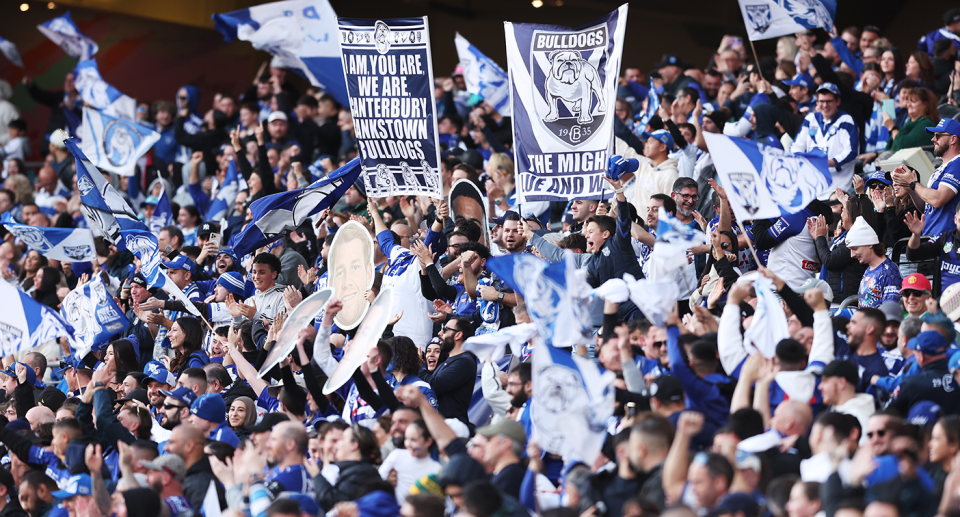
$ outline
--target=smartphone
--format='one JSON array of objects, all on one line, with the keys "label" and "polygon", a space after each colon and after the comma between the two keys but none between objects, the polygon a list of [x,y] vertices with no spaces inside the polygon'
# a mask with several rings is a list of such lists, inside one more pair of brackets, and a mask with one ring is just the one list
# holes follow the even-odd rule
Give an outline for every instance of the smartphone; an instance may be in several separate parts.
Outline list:
[{"label": "smartphone", "polygon": [[634,417],[636,413],[636,404],[633,402],[629,402],[626,404],[626,408],[627,416],[630,417]]},{"label": "smartphone", "polygon": [[892,99],[882,100],[882,107],[883,111],[889,115],[891,119],[896,119],[895,106],[895,101]]},{"label": "smartphone", "polygon": [[733,36],[731,37],[730,38],[730,45],[733,46],[743,46],[743,42],[740,36]]},{"label": "smartphone", "polygon": [[217,232],[212,232],[209,236],[209,242],[214,242],[216,243],[216,247],[219,249],[221,242],[221,234]]}]

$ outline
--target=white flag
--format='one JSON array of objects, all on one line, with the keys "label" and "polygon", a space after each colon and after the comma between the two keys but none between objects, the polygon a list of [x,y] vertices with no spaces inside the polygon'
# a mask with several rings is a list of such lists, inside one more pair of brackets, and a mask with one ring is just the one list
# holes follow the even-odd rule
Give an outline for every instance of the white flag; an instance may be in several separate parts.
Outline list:
[{"label": "white flag", "polygon": [[115,88],[104,81],[99,72],[95,58],[79,62],[74,72],[75,76],[75,85],[83,101],[94,108],[101,110],[107,114],[121,117],[131,121],[136,121],[136,100],[120,92]]},{"label": "white flag", "polygon": [[473,353],[482,360],[490,358],[494,363],[504,356],[505,347],[509,344],[514,355],[519,355],[520,346],[537,335],[537,329],[535,323],[523,323],[504,328],[492,333],[473,336],[464,342],[462,349]]},{"label": "white flag", "polygon": [[744,333],[743,345],[749,355],[758,350],[763,357],[769,359],[775,356],[777,344],[782,340],[790,337],[786,315],[776,294],[772,280],[755,271],[741,277],[737,282],[749,282],[753,281],[758,301],[750,326]]},{"label": "white flag", "polygon": [[507,117],[513,116],[510,97],[509,78],[507,74],[496,62],[489,58],[462,36],[458,32],[455,36],[455,44],[463,71],[463,75],[467,91],[482,98],[501,115]]},{"label": "white flag", "polygon": [[83,132],[81,148],[84,153],[99,169],[125,176],[133,176],[138,159],[149,151],[152,146],[160,139],[160,134],[140,124],[108,115],[97,110],[83,107]]},{"label": "white flag", "polygon": [[836,10],[836,0],[738,0],[750,41],[775,38],[786,35],[791,35],[812,29],[821,28],[829,32],[833,27]]}]

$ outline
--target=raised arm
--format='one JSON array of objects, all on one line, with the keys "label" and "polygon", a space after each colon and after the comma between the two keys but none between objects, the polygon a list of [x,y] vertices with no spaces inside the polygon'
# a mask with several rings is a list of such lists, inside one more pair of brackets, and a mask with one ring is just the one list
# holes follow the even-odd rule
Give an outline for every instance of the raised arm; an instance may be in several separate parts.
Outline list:
[{"label": "raised arm", "polygon": [[406,406],[411,407],[418,407],[429,432],[436,442],[439,449],[443,450],[457,438],[455,433],[446,423],[443,416],[428,402],[426,397],[417,386],[411,385],[405,385],[397,388],[396,393],[398,400]]},{"label": "raised arm", "polygon": [[689,451],[691,438],[699,433],[704,423],[704,416],[700,413],[692,411],[684,411],[679,417],[677,425],[677,432],[663,465],[662,474],[662,483],[668,505],[674,505],[680,502],[686,483],[689,464]]}]

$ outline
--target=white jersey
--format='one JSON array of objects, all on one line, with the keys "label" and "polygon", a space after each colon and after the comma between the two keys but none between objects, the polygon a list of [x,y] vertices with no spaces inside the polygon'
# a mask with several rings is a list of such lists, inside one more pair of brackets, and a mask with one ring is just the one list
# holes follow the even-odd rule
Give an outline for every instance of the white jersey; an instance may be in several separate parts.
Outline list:
[{"label": "white jersey", "polygon": [[767,267],[774,272],[792,289],[796,290],[805,282],[819,274],[821,264],[817,261],[816,245],[812,236],[804,230],[773,248],[770,252],[767,263]]}]

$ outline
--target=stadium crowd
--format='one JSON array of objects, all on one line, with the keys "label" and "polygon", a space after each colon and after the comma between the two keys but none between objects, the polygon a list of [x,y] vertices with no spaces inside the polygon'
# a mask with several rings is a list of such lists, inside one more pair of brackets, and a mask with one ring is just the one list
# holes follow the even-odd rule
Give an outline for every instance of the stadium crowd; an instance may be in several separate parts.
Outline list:
[{"label": "stadium crowd", "polygon": [[[171,98],[138,104],[139,122],[162,134],[131,177],[104,174],[149,227],[163,195],[169,196],[173,220],[155,227],[167,274],[211,326],[147,282],[132,254],[97,236],[95,262],[73,263],[51,260],[3,229],[0,264],[3,281],[58,312],[67,293],[99,276],[131,325],[81,358],[64,339],[2,359],[0,516],[145,517],[203,515],[401,517],[476,516],[923,517],[960,515],[960,347],[960,230],[960,9],[951,9],[912,50],[894,48],[876,26],[805,32],[778,39],[776,57],[750,57],[740,38],[726,35],[710,61],[695,66],[671,54],[647,72],[629,65],[619,80],[615,130],[617,154],[640,161],[637,171],[609,180],[615,199],[518,204],[510,119],[468,93],[461,72],[435,80],[444,195],[458,179],[472,181],[485,195],[487,220],[456,214],[446,200],[410,197],[370,198],[361,179],[331,208],[258,252],[239,257],[228,243],[251,222],[251,202],[303,187],[338,169],[358,154],[350,110],[315,87],[299,92],[282,67],[264,68],[245,91],[202,95],[186,85]],[[497,361],[479,359],[465,344],[469,339],[532,321],[523,298],[486,266],[491,257],[528,252],[555,264],[570,249],[592,288],[622,277],[657,278],[650,264],[660,209],[710,236],[672,276],[680,293],[664,327],[654,326],[632,301],[593,300],[589,309],[597,340],[571,350],[615,374],[615,407],[600,456],[588,464],[542,451],[534,439],[533,338]],[[0,100],[3,169],[0,212],[33,227],[85,228],[74,160],[63,141],[68,115],[83,115],[72,72],[58,89],[44,90],[26,76],[22,87],[51,113],[40,149],[33,149],[15,105]],[[826,151],[837,189],[799,212],[778,219],[736,222],[702,134],[720,133],[795,152]],[[401,301],[380,340],[340,390],[323,394],[356,331],[339,328],[333,320],[389,287]],[[792,336],[775,344],[775,358],[766,359],[745,339],[760,302],[752,283],[737,280],[755,269],[774,284]],[[338,290],[316,323],[300,331],[295,350],[264,375],[258,374],[292,309],[328,282]],[[362,224],[373,243],[371,272],[330,260],[334,237],[349,220]],[[244,179],[234,205],[218,220],[203,219],[232,165]],[[911,165],[884,166],[901,150],[913,150],[934,165],[928,178]],[[652,87],[661,107],[643,125]],[[10,98],[11,85],[0,81],[0,98]],[[131,197],[130,181],[139,185],[144,198]]]}]

